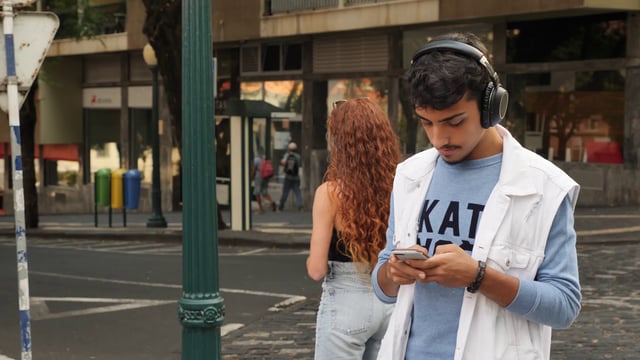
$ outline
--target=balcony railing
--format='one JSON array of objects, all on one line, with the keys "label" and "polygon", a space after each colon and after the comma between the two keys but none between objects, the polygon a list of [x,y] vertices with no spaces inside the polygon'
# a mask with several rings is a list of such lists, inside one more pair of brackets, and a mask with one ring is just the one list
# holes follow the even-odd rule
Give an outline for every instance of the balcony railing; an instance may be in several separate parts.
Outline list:
[{"label": "balcony railing", "polygon": [[340,8],[354,6],[394,1],[396,0],[265,0],[265,15],[270,15],[294,12],[319,10],[320,9]]},{"label": "balcony railing", "polygon": [[46,10],[55,12],[58,16],[60,20],[60,27],[56,35],[56,39],[90,37],[104,34],[121,33],[126,31],[126,1],[122,1],[110,4],[95,6],[88,6],[79,8],[76,6],[63,9],[52,8]]}]

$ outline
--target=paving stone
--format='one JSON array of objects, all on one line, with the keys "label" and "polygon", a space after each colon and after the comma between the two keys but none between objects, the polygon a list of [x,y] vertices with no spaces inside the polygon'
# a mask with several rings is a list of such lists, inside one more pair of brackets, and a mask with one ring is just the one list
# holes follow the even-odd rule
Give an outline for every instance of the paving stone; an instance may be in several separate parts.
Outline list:
[{"label": "paving stone", "polygon": [[[580,273],[583,297],[581,313],[570,329],[554,330],[551,348],[551,359],[556,360],[612,359],[640,359],[640,341],[637,340],[640,332],[640,259],[640,242],[604,244],[583,244],[578,246]],[[258,321],[233,332],[222,338],[223,360],[248,359],[313,359],[315,332],[315,323],[318,299],[308,299],[276,313],[269,314]]]}]

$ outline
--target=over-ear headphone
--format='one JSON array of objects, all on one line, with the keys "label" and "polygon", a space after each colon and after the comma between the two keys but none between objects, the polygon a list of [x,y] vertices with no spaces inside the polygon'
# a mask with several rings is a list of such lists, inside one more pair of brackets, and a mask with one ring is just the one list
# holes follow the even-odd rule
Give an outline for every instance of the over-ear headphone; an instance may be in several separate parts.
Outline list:
[{"label": "over-ear headphone", "polygon": [[505,118],[508,105],[509,97],[508,92],[500,83],[499,77],[483,53],[478,49],[468,44],[454,40],[436,40],[429,43],[417,50],[412,59],[411,64],[413,65],[417,59],[429,52],[436,50],[448,50],[456,52],[475,60],[485,68],[490,76],[490,80],[486,85],[482,95],[481,104],[481,124],[484,128],[488,128],[497,124]]}]

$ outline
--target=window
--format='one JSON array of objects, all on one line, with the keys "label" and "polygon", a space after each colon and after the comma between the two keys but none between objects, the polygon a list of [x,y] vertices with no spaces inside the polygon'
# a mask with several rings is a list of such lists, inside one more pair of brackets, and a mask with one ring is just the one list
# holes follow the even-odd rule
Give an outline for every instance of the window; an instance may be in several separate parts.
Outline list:
[{"label": "window", "polygon": [[284,51],[285,51],[284,58],[284,70],[302,70],[302,44],[291,44],[285,46]]},{"label": "window", "polygon": [[255,72],[259,71],[259,52],[260,48],[256,46],[250,46],[246,47],[242,47],[241,52],[241,65],[242,63],[241,72]]},{"label": "window", "polygon": [[280,71],[280,45],[265,45],[263,48],[262,69],[264,71]]},{"label": "window", "polygon": [[296,43],[289,44],[287,43],[279,43],[275,44],[265,44],[261,46],[253,45],[248,45],[241,48],[241,61],[242,65],[241,72],[244,73],[288,71],[289,72],[300,72],[302,69],[302,56],[303,48],[302,44]]},{"label": "window", "polygon": [[626,14],[621,13],[591,16],[547,19],[534,21],[507,23],[507,62],[512,63],[543,62],[576,61],[590,59],[625,58],[626,38]]},{"label": "window", "polygon": [[515,136],[523,140],[524,146],[551,160],[574,162],[605,163],[622,163],[622,147],[624,140],[624,93],[625,73],[621,69],[607,71],[590,71],[586,72],[562,71],[535,74],[509,75],[507,81],[508,88],[512,97],[508,116],[505,124]]}]

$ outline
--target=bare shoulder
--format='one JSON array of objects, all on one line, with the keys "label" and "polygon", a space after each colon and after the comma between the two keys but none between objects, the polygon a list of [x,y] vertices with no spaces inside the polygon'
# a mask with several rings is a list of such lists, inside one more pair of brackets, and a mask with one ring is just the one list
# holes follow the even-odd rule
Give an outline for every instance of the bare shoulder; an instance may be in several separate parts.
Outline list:
[{"label": "bare shoulder", "polygon": [[330,197],[336,190],[336,186],[335,182],[331,181],[327,181],[318,186],[315,192],[315,196]]},{"label": "bare shoulder", "polygon": [[315,195],[313,201],[314,205],[314,209],[331,214],[335,212],[335,196],[334,196],[336,189],[335,182],[330,181],[322,183],[316,190]]}]

